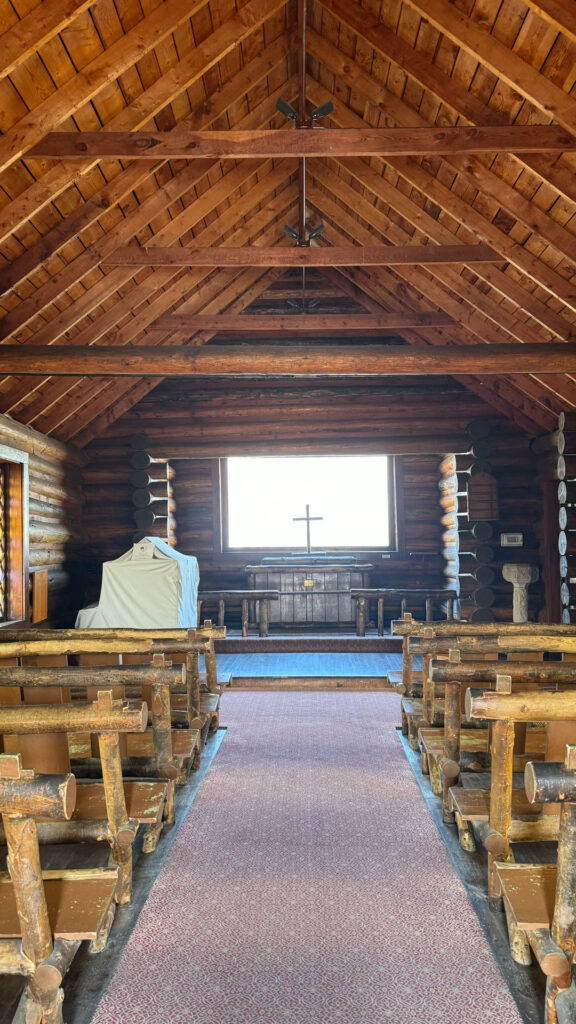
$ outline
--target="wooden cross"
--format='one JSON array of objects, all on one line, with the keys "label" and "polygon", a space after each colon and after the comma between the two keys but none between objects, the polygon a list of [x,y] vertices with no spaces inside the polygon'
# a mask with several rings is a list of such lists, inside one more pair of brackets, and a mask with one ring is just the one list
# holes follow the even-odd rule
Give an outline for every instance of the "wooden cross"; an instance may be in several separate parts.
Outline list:
[{"label": "wooden cross", "polygon": [[293,521],[306,521],[307,541],[307,553],[311,553],[310,532],[310,521],[321,521],[325,517],[314,517],[310,516],[310,508],[309,504],[306,504],[306,513],[305,517],[293,517]]}]

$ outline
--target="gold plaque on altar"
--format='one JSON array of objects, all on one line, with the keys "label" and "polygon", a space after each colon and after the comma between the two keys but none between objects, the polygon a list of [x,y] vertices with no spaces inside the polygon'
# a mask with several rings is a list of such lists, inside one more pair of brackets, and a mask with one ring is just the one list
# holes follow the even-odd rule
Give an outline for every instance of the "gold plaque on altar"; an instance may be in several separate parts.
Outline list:
[{"label": "gold plaque on altar", "polygon": [[314,586],[314,582],[316,582],[312,579],[305,579],[303,582],[303,586],[307,588],[310,588]]}]

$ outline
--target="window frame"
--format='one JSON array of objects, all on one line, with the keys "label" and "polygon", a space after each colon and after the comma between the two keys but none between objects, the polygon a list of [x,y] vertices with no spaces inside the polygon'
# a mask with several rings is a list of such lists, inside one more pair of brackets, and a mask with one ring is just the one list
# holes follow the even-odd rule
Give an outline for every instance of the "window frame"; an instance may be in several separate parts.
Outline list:
[{"label": "window frame", "polygon": [[7,554],[6,617],[0,620],[0,629],[28,622],[29,614],[29,460],[28,453],[0,444],[0,463],[5,471],[7,507],[5,512],[6,518]]},{"label": "window frame", "polygon": [[[375,454],[387,457],[388,483],[388,519],[390,530],[390,542],[388,546],[373,547],[364,545],[330,546],[334,552],[371,552],[394,555],[400,553],[404,545],[403,529],[404,517],[402,513],[403,505],[403,494],[402,475],[399,461],[395,456],[384,453],[366,453],[359,451],[357,457]],[[229,543],[229,499],[228,476],[228,459],[239,456],[229,456],[217,459],[217,493],[219,498],[217,511],[219,520],[218,531],[220,553],[225,556],[241,556],[252,557],[255,552],[262,552],[268,555],[282,555],[292,550],[291,546],[281,547],[231,547]],[[310,457],[323,457],[325,452],[310,453]],[[285,455],[269,456],[274,458],[294,457],[290,452]]]}]

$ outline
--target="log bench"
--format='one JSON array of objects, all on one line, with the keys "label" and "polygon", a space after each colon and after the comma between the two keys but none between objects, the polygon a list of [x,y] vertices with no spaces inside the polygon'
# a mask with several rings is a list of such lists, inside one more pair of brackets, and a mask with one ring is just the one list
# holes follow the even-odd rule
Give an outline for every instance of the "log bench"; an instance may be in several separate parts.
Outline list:
[{"label": "log bench", "polygon": [[[490,897],[497,898],[498,894],[493,866],[497,861],[512,861],[511,843],[555,840],[558,834],[558,807],[549,805],[538,815],[527,809],[524,797],[518,794],[514,800],[513,779],[513,756],[516,724],[533,722],[547,723],[546,732],[545,760],[551,760],[563,751],[567,742],[576,742],[576,685],[564,691],[553,692],[538,690],[512,692],[512,681],[509,675],[497,675],[496,690],[485,692],[468,689],[466,696],[466,706],[468,717],[491,722],[491,787],[484,795],[488,803],[488,818],[483,820],[480,836],[488,852]],[[467,791],[452,789],[451,795],[454,808],[464,821],[469,809]],[[477,797],[474,802],[477,810],[481,798]]]},{"label": "log bench", "polygon": [[569,1014],[575,1005],[572,975],[576,952],[576,745],[570,744],[565,747],[564,762],[528,763],[525,772],[525,789],[529,803],[544,807],[561,802],[557,865],[495,863],[494,868],[506,911],[513,957],[518,963],[529,963],[531,950],[546,976],[545,1024],[575,1021]]},{"label": "log bench", "polygon": [[225,626],[226,602],[240,605],[241,611],[241,629],[243,637],[248,637],[250,624],[250,608],[258,605],[258,617],[257,622],[259,636],[265,637],[269,636],[270,608],[270,600],[278,601],[281,593],[277,590],[258,590],[252,589],[240,590],[228,590],[198,591],[198,619],[200,616],[203,602],[212,602],[217,604],[218,626]]},{"label": "log bench", "polygon": [[[147,720],[147,706],[141,701],[129,701],[114,699],[111,691],[99,691],[96,701],[37,706],[27,705],[0,707],[0,732],[6,753],[19,754],[25,769],[46,773],[52,769],[47,745],[35,749],[35,742],[26,744],[25,739],[57,734],[65,737],[78,731],[96,734],[100,753],[101,782],[92,782],[86,789],[80,784],[77,789],[82,792],[75,814],[64,820],[41,826],[41,835],[50,843],[60,843],[104,840],[108,842],[112,857],[119,870],[119,880],[115,898],[120,903],[128,903],[131,897],[132,861],[132,844],[139,828],[139,820],[129,816],[123,784],[120,751],[120,734],[145,730]],[[162,820],[170,783],[142,781],[133,783],[130,799],[134,809],[145,808],[148,822]]]},{"label": "log bench", "polygon": [[80,872],[41,872],[36,818],[69,820],[74,810],[76,787],[74,775],[35,775],[33,771],[24,769],[19,755],[2,754],[0,758],[0,807],[8,848],[9,875],[0,877],[0,974],[20,974],[28,979],[14,1019],[19,1024],[62,1024],[62,981],[82,940],[87,939],[100,948],[104,945],[114,916],[114,901],[118,880],[118,869],[92,869]]},{"label": "log bench", "polygon": [[[192,769],[198,767],[201,749],[201,727],[210,717],[209,713],[198,722],[198,712],[192,708],[188,714],[194,727],[187,727],[187,721],[177,723],[172,729],[170,701],[170,685],[167,678],[149,681],[154,669],[160,671],[169,667],[151,640],[97,640],[72,638],[61,640],[29,640],[20,644],[9,642],[0,645],[0,655],[11,653],[22,659],[31,661],[32,665],[24,666],[32,669],[31,680],[37,670],[60,666],[64,672],[58,688],[53,679],[52,685],[23,686],[21,699],[19,689],[8,686],[0,689],[0,706],[7,703],[29,704],[64,703],[70,699],[69,685],[80,680],[83,672],[92,685],[86,687],[86,698],[92,699],[102,687],[104,679],[102,662],[116,664],[120,655],[127,657],[136,651],[146,664],[155,663],[148,671],[148,683],[142,682],[144,692],[152,702],[151,728],[145,732],[127,733],[121,738],[122,769],[127,776],[159,775],[161,761],[161,777],[184,782]],[[44,755],[49,757],[53,768],[69,768],[72,756],[76,773],[100,778],[99,750],[88,735],[63,737],[46,737],[43,743]],[[187,704],[192,701],[189,691],[199,692],[197,664],[198,653],[189,654],[196,669],[188,673],[186,680]],[[79,672],[68,674],[75,666],[66,666],[69,654],[90,662],[89,667],[82,664]],[[118,684],[113,687],[114,698],[124,697],[124,687]],[[170,732],[172,736],[172,750],[169,751]],[[112,685],[112,677],[108,676],[108,685]],[[194,641],[191,646],[197,647],[200,642]],[[111,654],[102,654],[108,648]],[[59,746],[60,762],[56,750]],[[91,653],[85,655],[86,647]],[[136,671],[132,678],[136,682]]]},{"label": "log bench", "polygon": [[[501,654],[514,660],[530,657],[533,661],[536,655],[540,659],[545,652],[564,653],[570,655],[576,653],[576,632],[562,635],[522,632],[516,635],[498,629],[491,634],[476,636],[412,636],[406,637],[406,658],[410,665],[407,674],[407,684],[412,690],[412,660],[415,655],[423,656],[423,696],[421,702],[409,695],[410,705],[405,705],[406,697],[402,702],[407,708],[406,715],[411,743],[414,749],[418,749],[418,729],[422,726],[429,727],[438,714],[443,714],[443,705],[439,703],[429,669],[433,657],[448,657],[449,651],[457,647],[461,657],[472,659],[484,658],[497,660]],[[573,627],[561,627],[566,631]]]},{"label": "log bench", "polygon": [[370,601],[377,601],[377,631],[379,636],[384,636],[384,616],[386,604],[394,603],[397,607],[400,603],[400,613],[403,617],[407,612],[407,604],[425,604],[426,621],[432,620],[432,615],[435,605],[446,603],[445,612],[447,621],[453,621],[458,595],[455,590],[438,588],[434,589],[356,588],[350,591],[351,598],[356,600],[356,635],[365,637]]},{"label": "log bench", "polygon": [[[469,688],[481,685],[483,689],[496,689],[501,674],[506,673],[512,689],[533,690],[546,685],[552,689],[576,686],[576,675],[573,665],[551,662],[461,662],[459,649],[450,650],[448,661],[432,661],[429,671],[432,685],[444,684],[444,733],[432,735],[430,730],[421,729],[423,761],[426,757],[431,777],[435,779],[438,792],[443,792],[443,820],[448,823],[453,821],[455,811],[462,845],[466,849],[474,848],[468,833],[468,822],[488,820],[488,815],[482,816],[482,809],[489,805],[489,791],[477,789],[453,789],[461,770],[471,766],[464,763],[464,752],[475,750],[470,742],[474,737],[468,730],[461,730],[462,711],[467,721],[466,697]],[[514,747],[514,771],[523,770],[526,755],[543,754],[543,730],[516,725]],[[485,741],[474,753],[488,754],[488,732]],[[454,791],[462,798],[455,807]],[[460,741],[464,731],[469,741],[465,744]],[[485,727],[485,721],[481,719],[474,724]]]}]

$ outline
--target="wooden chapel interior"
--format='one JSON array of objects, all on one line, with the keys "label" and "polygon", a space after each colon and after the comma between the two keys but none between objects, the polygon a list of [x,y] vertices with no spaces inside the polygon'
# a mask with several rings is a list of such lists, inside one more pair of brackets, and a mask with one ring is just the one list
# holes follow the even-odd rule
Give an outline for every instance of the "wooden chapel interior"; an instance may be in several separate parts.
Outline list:
[{"label": "wooden chapel interior", "polygon": [[[449,586],[454,532],[441,502],[442,458],[462,452],[464,471],[484,448],[499,484],[499,530],[523,534],[522,557],[541,566],[542,580],[531,590],[531,613],[555,622],[576,603],[572,590],[562,606],[558,566],[558,510],[553,466],[529,441],[556,428],[559,414],[576,411],[574,152],[575,6],[573,0],[307,0],[166,0],[162,3],[127,0],[2,0],[0,63],[0,438],[8,462],[28,454],[29,506],[21,506],[29,567],[50,622],[70,624],[79,605],[97,597],[101,563],[129,548],[134,532],[129,465],[132,435],[145,432],[153,455],[171,462],[176,545],[199,558],[204,588],[243,587],[245,556],[221,550],[220,460],[234,454],[386,453],[395,456],[400,543],[390,559],[378,561],[375,586]],[[495,619],[510,618],[511,590],[495,569],[492,606]],[[472,457],[469,423],[483,423]],[[463,581],[463,614],[474,607]],[[26,582],[19,607],[25,618]]]}]

